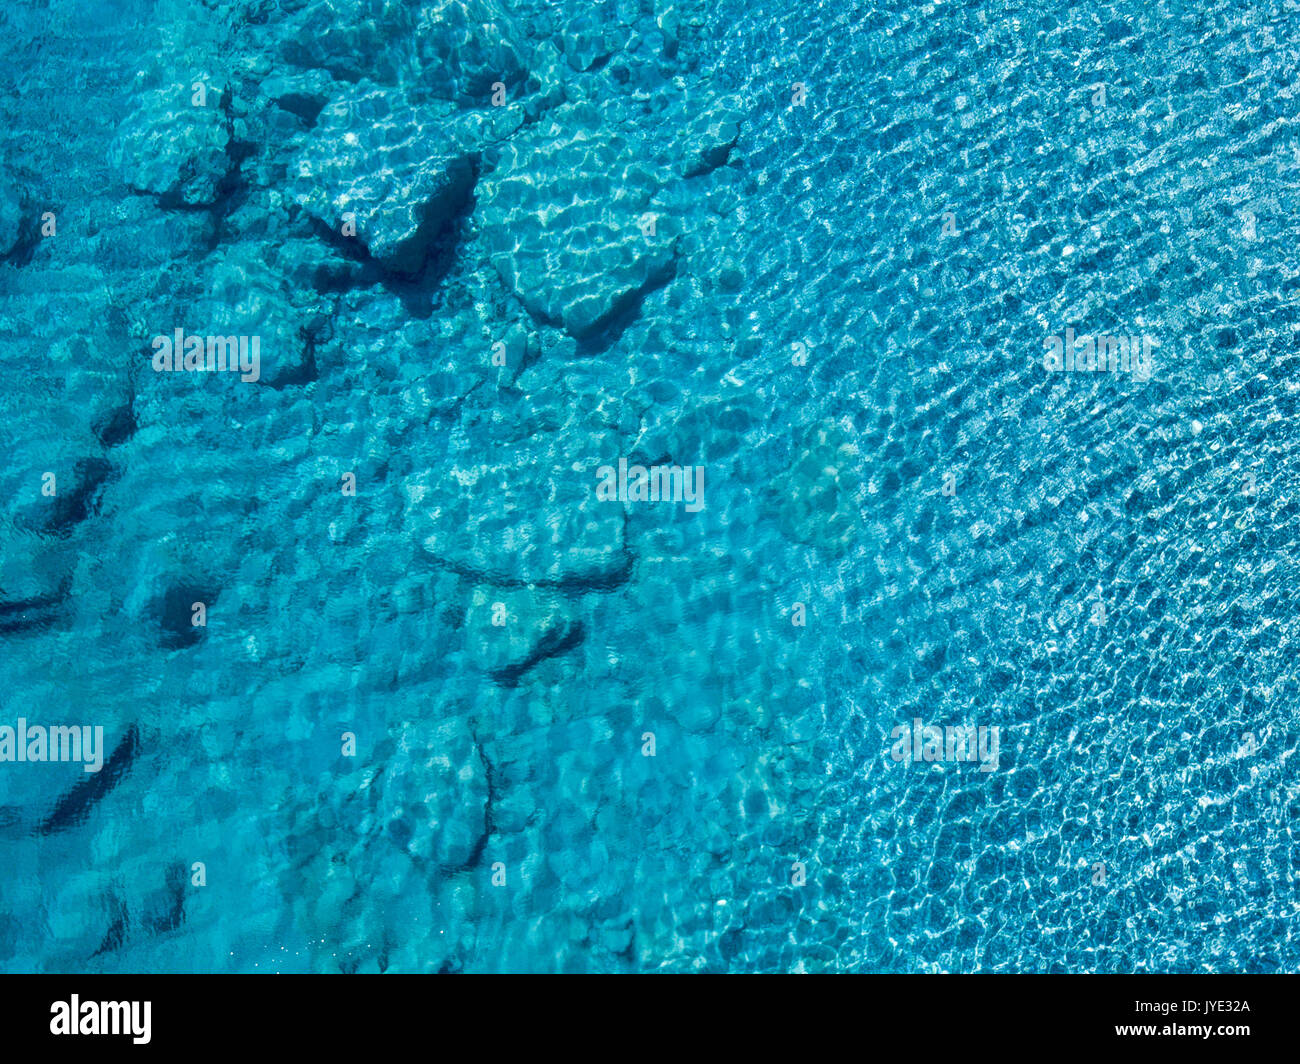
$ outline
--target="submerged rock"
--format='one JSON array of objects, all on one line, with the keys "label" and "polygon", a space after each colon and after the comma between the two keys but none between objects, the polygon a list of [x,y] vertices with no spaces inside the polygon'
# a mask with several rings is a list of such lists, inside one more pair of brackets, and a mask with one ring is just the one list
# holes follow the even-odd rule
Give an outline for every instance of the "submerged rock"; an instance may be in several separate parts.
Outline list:
[{"label": "submerged rock", "polygon": [[468,650],[475,664],[503,686],[513,686],[528,671],[546,659],[570,649],[582,640],[582,624],[575,618],[573,608],[554,593],[536,589],[512,589],[480,587],[473,592],[467,614]]},{"label": "submerged rock", "polygon": [[355,237],[380,264],[394,272],[407,274],[419,271],[439,234],[466,209],[475,181],[478,155],[474,135],[445,107],[411,105],[402,95],[366,86],[324,107],[296,165],[290,188],[291,197],[334,233]]},{"label": "submerged rock", "polygon": [[207,310],[200,315],[209,330],[215,334],[256,336],[260,338],[258,376],[261,383],[274,387],[305,383],[316,376],[311,351],[311,337],[318,326],[317,318],[295,307],[290,288],[280,276],[261,260],[253,248],[241,247],[240,252],[226,257],[216,264],[211,274]]},{"label": "submerged rock", "polygon": [[835,422],[814,425],[804,436],[802,447],[793,459],[789,472],[775,482],[772,489],[780,514],[780,526],[786,537],[837,554],[846,550],[859,533],[860,514],[858,497],[862,486],[859,452]]},{"label": "submerged rock", "polygon": [[179,83],[167,89],[142,92],[137,108],[121,124],[109,158],[131,190],[156,196],[164,207],[205,207],[215,203],[231,163],[227,150],[229,138],[225,117],[215,105],[215,94],[209,92],[206,107],[192,104],[191,87]]},{"label": "submerged rock", "polygon": [[302,9],[285,28],[279,51],[284,60],[300,68],[322,70],[343,81],[355,82],[367,77],[387,84],[397,81],[410,59],[408,42],[413,38],[416,21],[415,6],[404,0],[316,0],[312,3],[299,5]]},{"label": "submerged rock", "polygon": [[564,57],[571,68],[578,72],[588,71],[606,61],[626,44],[630,29],[621,24],[614,4],[602,3],[582,4],[576,14],[566,20],[561,38]]},{"label": "submerged rock", "polygon": [[667,281],[674,269],[678,227],[657,198],[662,184],[659,173],[640,162],[644,153],[621,135],[605,131],[598,118],[580,107],[567,107],[524,131],[501,148],[498,167],[481,184],[477,217],[485,247],[497,272],[538,320],[562,326],[574,339],[589,340],[626,313],[634,312],[644,294]]},{"label": "submerged rock", "polygon": [[[209,346],[224,365],[214,372],[215,377],[276,387],[304,383],[316,377],[311,342],[327,321],[315,293],[296,293],[280,272],[265,261],[255,244],[239,244],[208,259],[195,287],[189,292],[162,295],[151,304],[146,316],[147,334],[138,337],[169,372],[161,374],[151,373],[144,379],[156,385],[184,367],[187,376],[196,376],[200,361],[206,373]],[[185,368],[186,338],[198,336],[204,342],[200,351],[192,352],[197,364]],[[153,343],[156,336],[173,341],[162,351]],[[178,328],[182,334],[182,349],[177,351],[173,335]],[[180,386],[179,381],[171,381],[168,392]],[[292,258],[292,252],[281,249],[286,257]],[[175,362],[166,361],[174,350]]]},{"label": "submerged rock", "polygon": [[489,795],[486,766],[471,731],[461,717],[440,722],[413,721],[398,732],[398,752],[386,764],[382,781],[381,810],[389,838],[411,856],[431,862],[443,871],[453,871],[470,865],[486,833]]},{"label": "submerged rock", "polygon": [[529,72],[528,54],[519,42],[526,42],[529,36],[517,27],[501,5],[490,0],[434,0],[420,10],[415,29],[416,51],[419,62],[418,84],[429,88],[442,98],[480,105],[488,104],[495,84],[501,84],[507,93],[512,93],[527,79]]},{"label": "submerged rock", "polygon": [[689,178],[706,174],[726,162],[739,135],[741,115],[733,101],[720,101],[691,120],[682,138],[679,169],[683,176]]},{"label": "submerged rock", "polygon": [[[559,434],[536,434],[526,439],[481,440],[458,460],[449,459],[407,481],[409,532],[438,565],[476,581],[507,588],[531,585],[578,591],[617,586],[627,575],[630,565],[624,537],[625,514],[623,506],[597,501],[594,471],[576,470],[570,441]],[[617,443],[612,437],[590,443],[592,456],[616,453]]]}]

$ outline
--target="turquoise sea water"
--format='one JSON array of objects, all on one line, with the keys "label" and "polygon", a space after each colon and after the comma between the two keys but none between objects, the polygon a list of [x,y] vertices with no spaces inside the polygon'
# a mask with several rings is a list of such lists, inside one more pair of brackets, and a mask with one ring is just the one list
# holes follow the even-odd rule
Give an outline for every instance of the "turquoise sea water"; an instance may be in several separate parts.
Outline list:
[{"label": "turquoise sea water", "polygon": [[[1297,967],[1296,571],[1300,309],[1300,5],[1168,2],[1073,5],[325,0],[78,3],[19,0],[0,9],[0,256],[0,723],[102,726],[107,766],[0,761],[0,971],[1283,971]],[[182,335],[258,337],[258,376],[154,370],[155,339]],[[598,498],[599,467],[702,466],[704,506]],[[1046,369],[1049,338],[1067,332],[1151,340],[1151,374]],[[916,723],[998,729],[997,764],[892,756]]]}]

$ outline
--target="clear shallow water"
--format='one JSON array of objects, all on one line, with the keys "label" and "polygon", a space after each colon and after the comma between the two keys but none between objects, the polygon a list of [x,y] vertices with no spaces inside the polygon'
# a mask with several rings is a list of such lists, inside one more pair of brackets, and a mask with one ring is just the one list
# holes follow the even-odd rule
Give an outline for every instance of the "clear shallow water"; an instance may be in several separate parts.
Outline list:
[{"label": "clear shallow water", "polygon": [[[647,4],[478,7],[363,4],[41,6],[6,10],[4,175],[21,233],[0,271],[0,354],[6,371],[0,722],[102,723],[110,748],[137,729],[131,766],[58,830],[41,829],[82,774],[76,766],[0,764],[0,966],[7,970],[462,970],[1279,971],[1296,967],[1292,449],[1297,273],[1296,7],[1120,4],[1089,10],[974,5],[658,7]],[[186,331],[262,334],[264,382],[152,372],[150,338]],[[706,467],[706,508],[596,503],[596,467],[620,458]],[[1044,339],[1070,328],[1155,339],[1152,378],[1045,371]],[[891,730],[913,722],[999,728],[999,768],[893,761]],[[427,202],[445,205],[445,229],[412,237]],[[358,209],[361,242],[339,235],[342,206]],[[40,495],[44,471],[57,472],[61,502]],[[443,178],[471,159],[469,192]],[[191,601],[208,603],[207,628],[189,625]]]}]

